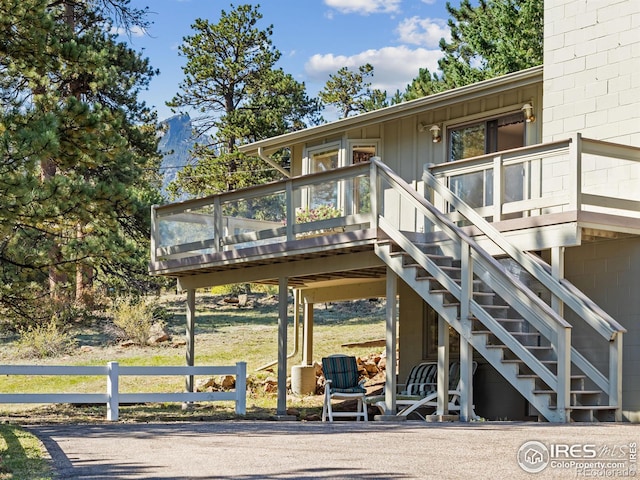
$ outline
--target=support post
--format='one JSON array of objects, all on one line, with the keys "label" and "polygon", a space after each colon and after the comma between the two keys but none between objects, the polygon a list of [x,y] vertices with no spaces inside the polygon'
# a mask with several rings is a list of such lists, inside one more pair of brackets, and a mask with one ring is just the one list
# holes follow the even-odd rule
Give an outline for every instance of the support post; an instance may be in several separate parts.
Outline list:
[{"label": "support post", "polygon": [[[560,280],[564,278],[565,274],[565,247],[551,247],[551,273],[554,278]],[[564,303],[556,296],[552,294],[551,303],[552,309],[562,317],[564,317]]]},{"label": "support post", "polygon": [[[194,338],[195,316],[195,289],[187,289],[187,296],[186,327],[186,366],[194,366],[195,350]],[[194,392],[194,375],[187,375],[185,378],[185,388],[187,392]]]},{"label": "support post", "polygon": [[117,421],[119,417],[119,366],[118,362],[109,362],[107,366],[108,375],[107,376],[107,394],[108,398],[107,405],[107,421]]},{"label": "support post", "polygon": [[471,420],[475,415],[473,411],[473,350],[468,340],[472,334],[470,303],[473,297],[473,259],[471,254],[471,250],[468,243],[462,241],[461,248],[461,296],[460,319],[463,330],[459,340],[460,358],[460,421],[466,422]]},{"label": "support post", "polygon": [[311,366],[313,362],[313,337],[314,315],[314,303],[304,303],[303,324],[303,330],[304,334],[303,341],[303,354],[302,365],[307,366]]},{"label": "support post", "polygon": [[557,343],[556,347],[557,355],[557,379],[556,406],[561,422],[568,423],[571,421],[570,414],[570,397],[571,375],[571,328],[567,327],[557,327]]},{"label": "support post", "polygon": [[438,338],[437,383],[437,408],[436,415],[444,416],[448,414],[449,368],[449,345],[450,339],[448,323],[439,314],[438,319]]},{"label": "support post", "polygon": [[278,377],[277,400],[277,416],[286,416],[286,392],[287,370],[287,326],[288,286],[288,277],[279,277],[279,305],[278,328]]},{"label": "support post", "polygon": [[385,375],[385,415],[392,416],[396,414],[396,386],[397,354],[396,350],[397,340],[397,311],[396,302],[398,286],[397,285],[397,276],[390,267],[387,267],[386,276],[386,346],[385,348],[387,361]]},{"label": "support post", "polygon": [[617,332],[614,338],[610,341],[609,348],[609,405],[616,405],[615,416],[615,422],[622,422],[622,378],[623,350],[623,332]]}]

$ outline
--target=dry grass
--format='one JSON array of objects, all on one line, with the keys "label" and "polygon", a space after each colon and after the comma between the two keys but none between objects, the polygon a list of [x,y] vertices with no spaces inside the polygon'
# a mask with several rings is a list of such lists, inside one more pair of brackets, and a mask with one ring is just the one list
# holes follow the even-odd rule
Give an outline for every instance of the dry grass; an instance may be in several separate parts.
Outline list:
[{"label": "dry grass", "polygon": [[[231,365],[239,361],[247,362],[249,393],[247,400],[247,418],[268,418],[275,413],[276,394],[265,392],[263,382],[268,377],[277,378],[276,366],[265,370],[256,369],[277,359],[277,298],[266,294],[251,295],[248,308],[226,303],[222,296],[198,294],[195,336],[196,365]],[[172,314],[168,324],[173,342],[147,347],[124,347],[109,342],[105,334],[105,324],[97,324],[75,332],[80,347],[72,354],[40,361],[27,362],[14,359],[15,339],[0,337],[0,363],[43,363],[61,365],[103,365],[110,361],[117,361],[124,365],[185,365],[184,333],[185,327],[185,295],[163,296],[163,303]],[[344,344],[372,341],[384,338],[384,301],[357,301],[316,306],[314,322],[314,358],[318,361],[323,356],[334,353],[347,353],[358,356],[377,351],[371,347],[343,347]],[[230,401],[198,405],[190,410],[183,410],[179,404],[162,404],[123,406],[120,412],[121,421],[141,422],[202,421],[236,418]],[[105,422],[106,407],[101,405],[80,406],[64,405],[31,406],[27,405],[0,405],[0,419],[14,423]],[[106,379],[99,377],[50,377],[30,378],[16,377],[2,378],[2,391],[7,392],[104,392]],[[144,377],[131,378],[123,377],[120,388],[122,392],[142,392],[183,391],[184,383],[182,378]],[[317,396],[300,397],[291,395],[286,403],[304,419],[320,411],[321,398]],[[293,366],[301,363],[301,342],[299,352],[289,359],[287,372]],[[289,352],[293,351],[294,333],[290,304]]]}]

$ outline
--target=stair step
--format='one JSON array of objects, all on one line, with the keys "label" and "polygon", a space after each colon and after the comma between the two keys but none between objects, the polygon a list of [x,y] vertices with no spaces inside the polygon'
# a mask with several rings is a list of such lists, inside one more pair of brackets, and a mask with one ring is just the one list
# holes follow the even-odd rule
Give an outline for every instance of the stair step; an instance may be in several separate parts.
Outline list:
[{"label": "stair step", "polygon": [[[532,379],[540,378],[538,375],[534,374],[517,374],[516,376],[519,378],[534,378]],[[584,375],[571,375],[571,380],[582,380],[586,378],[586,376]]]},{"label": "stair step", "polygon": [[[432,276],[428,276],[426,277],[420,277],[421,279],[422,280],[437,281],[439,280]],[[480,285],[484,283],[480,280],[474,279],[473,282],[474,285]],[[452,280],[456,283],[461,283],[462,280],[458,278],[453,278]],[[491,293],[494,295],[496,294]],[[457,267],[456,270],[458,270]]]},{"label": "stair step", "polygon": [[[599,411],[616,410],[618,406],[604,405],[571,405],[569,410],[584,411],[588,411],[590,410],[595,411],[595,410]],[[549,405],[548,408],[553,410],[557,409],[557,405]]]},{"label": "stair step", "polygon": [[600,411],[613,410],[617,409],[617,406],[605,405],[577,405],[575,406],[570,406],[571,411],[572,410],[598,410]]},{"label": "stair step", "polygon": [[[599,390],[570,390],[570,394],[589,395],[602,394],[603,392]],[[537,389],[532,391],[535,394],[556,394],[556,392],[552,390],[548,389]]]},{"label": "stair step", "polygon": [[[521,363],[525,364],[525,361],[521,359],[517,358],[518,359],[503,359],[502,362],[505,363]],[[553,359],[549,360],[539,360],[540,363],[553,365],[552,364],[557,364],[557,360]]]},{"label": "stair step", "polygon": [[[541,346],[521,345],[525,348],[529,350],[536,351],[553,350],[551,347],[547,346]],[[485,346],[488,348],[502,348],[506,349],[509,348],[507,345],[501,344],[489,344]],[[478,333],[476,332],[471,332],[474,333]]]},{"label": "stair step", "polygon": [[[446,272],[454,272],[458,273],[462,270],[458,267],[455,267],[443,265],[439,265],[438,268]],[[424,275],[417,274],[416,277],[422,280],[427,279],[432,276],[425,270],[426,274]],[[424,270],[420,264],[416,263],[411,264],[405,264],[404,267],[408,267],[421,268]],[[453,280],[460,280],[452,277]]]},{"label": "stair step", "polygon": [[[540,336],[540,333],[536,332],[509,332],[511,335],[515,337],[515,336],[528,337]],[[489,330],[473,330],[472,333],[486,334],[490,334],[494,333]]]}]

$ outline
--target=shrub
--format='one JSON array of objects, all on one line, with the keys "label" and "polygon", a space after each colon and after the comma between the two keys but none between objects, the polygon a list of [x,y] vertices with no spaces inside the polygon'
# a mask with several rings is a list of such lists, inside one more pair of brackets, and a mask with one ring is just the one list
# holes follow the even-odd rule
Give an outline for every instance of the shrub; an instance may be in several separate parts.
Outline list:
[{"label": "shrub", "polygon": [[118,331],[118,335],[124,339],[129,340],[139,345],[146,345],[147,341],[150,336],[151,328],[154,323],[154,314],[157,310],[157,306],[154,302],[144,299],[128,299],[120,300],[112,310],[113,322]]},{"label": "shrub", "polygon": [[50,322],[26,328],[20,330],[20,336],[17,342],[17,355],[22,358],[39,358],[52,357],[72,353],[77,346],[77,341],[71,334],[60,327],[57,320],[54,316]]}]

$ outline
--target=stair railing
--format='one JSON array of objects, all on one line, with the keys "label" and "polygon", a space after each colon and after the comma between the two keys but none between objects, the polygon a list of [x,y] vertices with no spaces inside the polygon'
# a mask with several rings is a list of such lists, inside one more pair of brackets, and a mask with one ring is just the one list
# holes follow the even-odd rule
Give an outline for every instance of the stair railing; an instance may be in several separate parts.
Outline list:
[{"label": "stair railing", "polygon": [[[553,344],[558,356],[557,382],[549,382],[549,377],[533,369],[551,388],[557,387],[559,409],[562,405],[569,408],[570,376],[572,362],[609,396],[609,404],[617,406],[616,419],[620,418],[621,413],[622,355],[622,337],[626,330],[578,289],[565,279],[557,279],[551,275],[549,267],[541,260],[521,251],[505,239],[501,233],[426,170],[423,176],[424,183],[437,193],[506,254],[532,275],[581,319],[597,331],[608,343],[609,350],[608,357],[609,364],[608,375],[604,374],[571,345],[570,324],[554,313],[541,316],[527,314],[534,327]],[[413,202],[420,205],[420,210],[451,239],[457,238],[471,248],[460,249],[471,252],[474,262],[467,262],[463,259],[462,264],[476,265],[487,272],[491,271],[491,277],[502,281],[506,278],[507,292],[498,282],[496,292],[506,299],[511,296],[508,288],[515,288],[523,298],[516,310],[525,316],[521,310],[529,304],[544,303],[523,284],[518,285],[514,278],[507,274],[497,261],[443,214],[377,159],[372,159],[372,186],[374,177],[384,175],[388,184],[401,191],[404,197],[411,197]],[[484,316],[482,308],[470,298],[460,298],[461,303],[469,301],[471,314]],[[461,293],[456,285],[445,285],[454,296]],[[379,221],[384,230],[389,228],[382,217]],[[380,203],[384,196],[377,193],[377,198]],[[463,278],[469,278],[469,273],[462,272]],[[497,322],[484,318],[489,324]],[[376,205],[376,209],[381,209],[381,205]]]},{"label": "stair railing", "polygon": [[[502,265],[459,227],[451,222],[448,218],[378,159],[371,160],[372,176],[372,207],[377,227],[406,252],[460,302],[460,323],[450,322],[463,337],[473,345],[475,340],[471,335],[470,316],[474,316],[481,322],[507,347],[527,363],[529,368],[557,393],[557,412],[560,421],[568,421],[570,401],[570,373],[571,325],[519,280],[508,274]],[[473,298],[473,290],[468,284],[472,281],[474,274],[480,278],[550,342],[558,357],[558,367],[555,374],[522,344],[517,340]],[[387,218],[411,216],[399,198],[407,200],[418,216],[422,216],[456,245],[462,266],[461,277],[464,281],[459,285],[421,251],[418,246]]]},{"label": "stair railing", "polygon": [[622,337],[627,330],[566,279],[558,279],[552,276],[549,268],[544,267],[541,259],[534,260],[534,256],[523,252],[510,243],[500,232],[438,180],[430,172],[424,171],[423,176],[424,182],[468,220],[499,248],[539,281],[559,300],[608,342],[609,371],[608,378],[581,354],[575,348],[571,349],[572,362],[600,388],[608,394],[610,404],[620,407],[622,384]]}]

